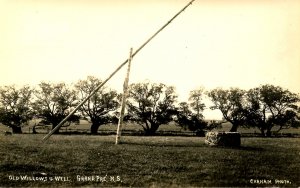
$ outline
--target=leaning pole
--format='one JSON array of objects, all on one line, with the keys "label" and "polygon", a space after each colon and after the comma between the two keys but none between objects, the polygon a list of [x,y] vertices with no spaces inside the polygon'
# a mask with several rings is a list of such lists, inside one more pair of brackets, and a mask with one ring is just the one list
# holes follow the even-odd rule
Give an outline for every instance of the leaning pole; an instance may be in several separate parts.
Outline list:
[{"label": "leaning pole", "polygon": [[[89,96],[88,96],[77,105],[73,111],[72,110],[68,116],[67,116],[53,129],[43,138],[43,142],[44,141],[48,140],[50,136],[58,130],[74,113],[86,102],[102,87],[121,69],[124,65],[128,63],[129,59],[126,59],[122,64],[117,67],[115,71],[114,71],[109,75],[107,79],[106,79],[97,87],[91,92]],[[176,14],[164,25],[147,40],[134,52],[132,54],[131,58],[132,58],[141,50],[158,34],[166,27],[180,14],[196,0],[192,0]]]}]

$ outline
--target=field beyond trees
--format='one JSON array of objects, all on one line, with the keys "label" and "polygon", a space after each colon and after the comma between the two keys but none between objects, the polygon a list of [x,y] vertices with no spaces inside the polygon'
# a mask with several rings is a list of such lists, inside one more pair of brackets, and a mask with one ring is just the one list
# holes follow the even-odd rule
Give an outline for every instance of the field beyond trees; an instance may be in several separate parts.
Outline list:
[{"label": "field beyond trees", "polygon": [[43,134],[15,134],[11,136],[0,135],[1,148],[0,161],[0,186],[21,186],[73,186],[133,186],[137,187],[152,186],[166,187],[173,186],[194,186],[198,187],[207,186],[249,186],[253,187],[262,186],[290,186],[295,187],[300,185],[300,140],[296,138],[242,138],[242,146],[238,148],[226,148],[210,147],[204,144],[204,137],[170,137],[166,136],[162,137],[156,136],[150,137],[122,136],[122,144],[114,145],[115,136],[79,136],[53,135],[47,142],[42,143]]}]

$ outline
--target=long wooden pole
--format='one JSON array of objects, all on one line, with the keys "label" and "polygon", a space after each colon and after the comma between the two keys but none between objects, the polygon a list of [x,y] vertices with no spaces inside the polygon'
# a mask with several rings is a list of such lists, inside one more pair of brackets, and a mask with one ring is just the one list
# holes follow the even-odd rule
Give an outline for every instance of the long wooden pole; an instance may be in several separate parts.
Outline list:
[{"label": "long wooden pole", "polygon": [[[105,80],[96,88],[92,91],[88,97],[87,97],[77,105],[73,111],[72,110],[68,116],[67,116],[53,129],[43,138],[44,142],[46,140],[63,125],[79,108],[87,101],[102,87],[121,69],[128,61],[130,59],[126,59],[116,70],[111,73],[109,77]],[[189,3],[176,14],[164,25],[145,42],[132,54],[132,58],[149,43],[155,36],[159,33],[168,25],[180,14],[189,6],[196,0],[191,0]]]},{"label": "long wooden pole", "polygon": [[118,125],[117,129],[116,140],[115,144],[119,144],[121,141],[121,132],[123,124],[123,120],[125,111],[126,101],[128,93],[128,87],[130,71],[132,58],[132,49],[131,47],[129,58],[127,71],[123,86],[123,92],[121,106],[120,116],[119,118]]}]

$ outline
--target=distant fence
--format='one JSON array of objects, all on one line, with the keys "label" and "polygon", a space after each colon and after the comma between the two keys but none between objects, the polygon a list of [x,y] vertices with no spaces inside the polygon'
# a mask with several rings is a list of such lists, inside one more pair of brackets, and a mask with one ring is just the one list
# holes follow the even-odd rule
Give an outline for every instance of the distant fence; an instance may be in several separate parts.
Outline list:
[{"label": "distant fence", "polygon": [[[197,136],[195,132],[191,131],[179,130],[175,131],[165,130],[158,130],[155,135],[158,136]],[[91,134],[89,129],[72,128],[66,127],[62,127],[60,130],[60,134],[72,135],[80,134],[84,135],[84,134],[88,135]],[[143,136],[145,131],[141,130],[129,130],[125,129],[123,130],[122,131],[122,135],[127,136]],[[300,136],[298,133],[276,133],[276,132],[272,134],[272,137],[294,137],[299,138]],[[50,130],[51,132],[51,127],[49,126],[45,126],[43,127],[37,127],[36,130],[36,134],[47,134]],[[103,130],[99,129],[98,131],[98,135],[115,135],[117,130]],[[252,133],[242,133],[241,131],[241,137],[262,137],[260,133],[256,132]],[[28,132],[25,131],[24,133],[33,133],[33,129],[29,127]]]},{"label": "distant fence", "polygon": [[[158,130],[155,135],[168,136],[196,136],[196,133],[191,131],[174,131]],[[70,128],[66,127],[62,127],[60,130],[60,134],[91,134],[89,129]],[[122,130],[122,135],[133,136],[139,136],[144,135],[144,131],[142,130],[128,130],[124,129],[126,130]],[[117,130],[98,130],[98,135],[115,135]],[[51,127],[46,127],[48,128],[36,128],[36,134],[45,134],[51,131]],[[31,128],[29,128],[27,133],[33,133],[33,129]]]}]

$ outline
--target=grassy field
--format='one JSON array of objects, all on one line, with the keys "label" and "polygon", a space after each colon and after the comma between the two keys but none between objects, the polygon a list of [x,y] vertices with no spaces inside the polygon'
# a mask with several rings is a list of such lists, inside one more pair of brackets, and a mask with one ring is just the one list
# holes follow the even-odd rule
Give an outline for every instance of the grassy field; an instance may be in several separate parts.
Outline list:
[{"label": "grassy field", "polygon": [[191,186],[195,187],[212,186],[248,186],[252,187],[263,186],[290,186],[294,187],[300,185],[300,139],[296,138],[242,138],[242,146],[238,148],[223,148],[209,147],[204,144],[204,138],[198,137],[141,137],[133,136],[123,137],[123,143],[119,145],[114,144],[115,136],[80,136],[54,135],[45,143],[41,142],[43,135],[23,134],[8,136],[0,135],[1,150],[0,157],[0,187],[15,186],[56,186],[60,187],[71,186],[120,186],[147,187],[151,186],[158,187],[172,187],[180,186],[184,187]]}]

